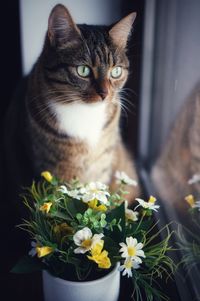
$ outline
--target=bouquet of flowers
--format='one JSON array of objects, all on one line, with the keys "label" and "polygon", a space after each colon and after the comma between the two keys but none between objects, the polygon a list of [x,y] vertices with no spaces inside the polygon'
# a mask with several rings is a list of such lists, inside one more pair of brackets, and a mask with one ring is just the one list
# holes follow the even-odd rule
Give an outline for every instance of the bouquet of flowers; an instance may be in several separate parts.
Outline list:
[{"label": "bouquet of flowers", "polygon": [[[123,275],[132,280],[133,286],[133,294],[136,301],[142,300],[142,295],[145,300],[150,301],[156,296],[156,300],[168,300],[167,296],[160,290],[157,281],[165,275],[170,276],[174,271],[175,264],[168,254],[173,250],[169,242],[172,234],[167,226],[158,231],[157,226],[158,222],[154,222],[153,211],[157,211],[160,207],[156,203],[156,198],[152,196],[146,201],[137,197],[132,209],[128,208],[126,186],[131,185],[136,185],[135,181],[131,179],[123,172],[116,172],[116,180],[119,188],[111,193],[105,184],[98,182],[93,182],[82,184],[78,180],[74,180],[69,183],[63,182],[46,171],[41,174],[41,180],[37,183],[33,181],[32,186],[27,188],[23,196],[24,202],[31,216],[18,226],[30,234],[32,248],[27,256],[14,267],[13,272],[27,271],[31,268],[48,270],[51,274],[64,279],[80,281],[96,279],[114,267],[116,263],[120,263],[119,269]],[[165,239],[160,240],[160,231],[165,231]]]},{"label": "bouquet of flowers", "polygon": [[189,207],[188,211],[190,219],[190,227],[181,225],[179,225],[178,230],[178,244],[180,248],[183,252],[184,253],[182,259],[181,263],[183,263],[186,268],[190,270],[194,267],[199,267],[200,261],[200,238],[199,234],[200,228],[200,201],[192,194],[190,194],[185,197],[185,201],[188,203]]}]

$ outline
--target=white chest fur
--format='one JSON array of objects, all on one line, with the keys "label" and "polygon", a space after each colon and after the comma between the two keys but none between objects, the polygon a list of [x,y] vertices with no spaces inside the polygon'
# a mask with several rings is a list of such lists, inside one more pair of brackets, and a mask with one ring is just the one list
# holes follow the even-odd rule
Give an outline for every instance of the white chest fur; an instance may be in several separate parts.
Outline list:
[{"label": "white chest fur", "polygon": [[92,147],[96,145],[100,138],[102,129],[106,121],[106,101],[101,103],[88,104],[86,103],[74,103],[63,105],[57,103],[53,105],[53,109],[56,115],[60,130],[70,136],[76,138],[87,141]]}]

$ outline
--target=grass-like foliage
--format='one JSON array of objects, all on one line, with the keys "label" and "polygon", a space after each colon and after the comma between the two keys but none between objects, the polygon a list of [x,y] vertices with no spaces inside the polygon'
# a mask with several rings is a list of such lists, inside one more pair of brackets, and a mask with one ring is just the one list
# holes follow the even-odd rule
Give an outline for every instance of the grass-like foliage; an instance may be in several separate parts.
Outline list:
[{"label": "grass-like foliage", "polygon": [[196,201],[194,196],[193,195],[189,195],[185,198],[189,206],[188,213],[188,217],[190,221],[190,227],[187,227],[183,225],[178,225],[177,237],[178,245],[183,254],[181,262],[178,264],[183,264],[188,271],[192,270],[194,266],[195,268],[199,267],[200,263],[200,238],[199,234],[200,230],[200,201]]},{"label": "grass-like foliage", "polygon": [[[28,254],[13,268],[13,272],[30,272],[39,269],[47,269],[51,274],[64,279],[80,281],[96,279],[107,273],[116,263],[120,263],[119,269],[123,275],[132,279],[134,301],[140,301],[145,300],[150,301],[155,300],[168,300],[167,296],[162,293],[162,289],[159,285],[161,278],[166,279],[174,272],[175,266],[169,255],[173,250],[170,244],[171,233],[168,225],[159,231],[154,220],[152,212],[160,207],[155,204],[156,200],[152,195],[147,201],[137,198],[132,209],[128,208],[126,197],[126,185],[136,185],[136,183],[123,173],[117,173],[118,190],[111,193],[106,185],[98,182],[82,184],[77,181],[66,183],[59,180],[48,172],[43,172],[40,183],[33,182],[31,187],[27,188],[23,195],[23,201],[29,212],[29,217],[18,226],[29,233],[32,248]],[[160,237],[160,232],[164,233],[164,239]]]}]

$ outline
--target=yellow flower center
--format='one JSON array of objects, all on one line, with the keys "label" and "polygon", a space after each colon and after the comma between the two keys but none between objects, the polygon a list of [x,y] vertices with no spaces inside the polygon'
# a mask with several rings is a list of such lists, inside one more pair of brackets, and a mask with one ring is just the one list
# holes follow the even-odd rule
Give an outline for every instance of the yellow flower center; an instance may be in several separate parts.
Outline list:
[{"label": "yellow flower center", "polygon": [[189,207],[193,207],[195,203],[194,196],[191,194],[185,197],[186,202],[191,206]]},{"label": "yellow flower center", "polygon": [[136,254],[136,248],[134,247],[130,247],[126,248],[128,249],[128,255],[131,256],[135,256]]},{"label": "yellow flower center", "polygon": [[84,240],[81,244],[81,246],[87,249],[89,249],[91,247],[92,241],[91,239],[88,239]]},{"label": "yellow flower center", "polygon": [[128,259],[124,265],[126,269],[131,269],[132,267],[132,262],[129,258],[129,261]]},{"label": "yellow flower center", "polygon": [[153,203],[153,205],[156,201],[156,198],[152,196],[151,195],[148,201],[149,203]]}]

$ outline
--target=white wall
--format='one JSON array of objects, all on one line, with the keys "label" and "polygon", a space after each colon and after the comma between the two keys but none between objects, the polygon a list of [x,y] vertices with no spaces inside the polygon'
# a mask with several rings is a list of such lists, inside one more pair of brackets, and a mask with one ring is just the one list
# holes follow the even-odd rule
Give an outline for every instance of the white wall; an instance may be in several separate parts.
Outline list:
[{"label": "white wall", "polygon": [[45,34],[47,29],[48,17],[53,6],[59,3],[64,4],[70,11],[72,15],[75,22],[81,24],[81,23],[94,24],[98,25],[103,24],[107,25],[112,23],[116,21],[120,18],[120,8],[121,0],[56,0],[20,0],[20,10],[21,32],[22,65],[23,75],[27,74],[36,60],[40,53],[42,48]]}]

